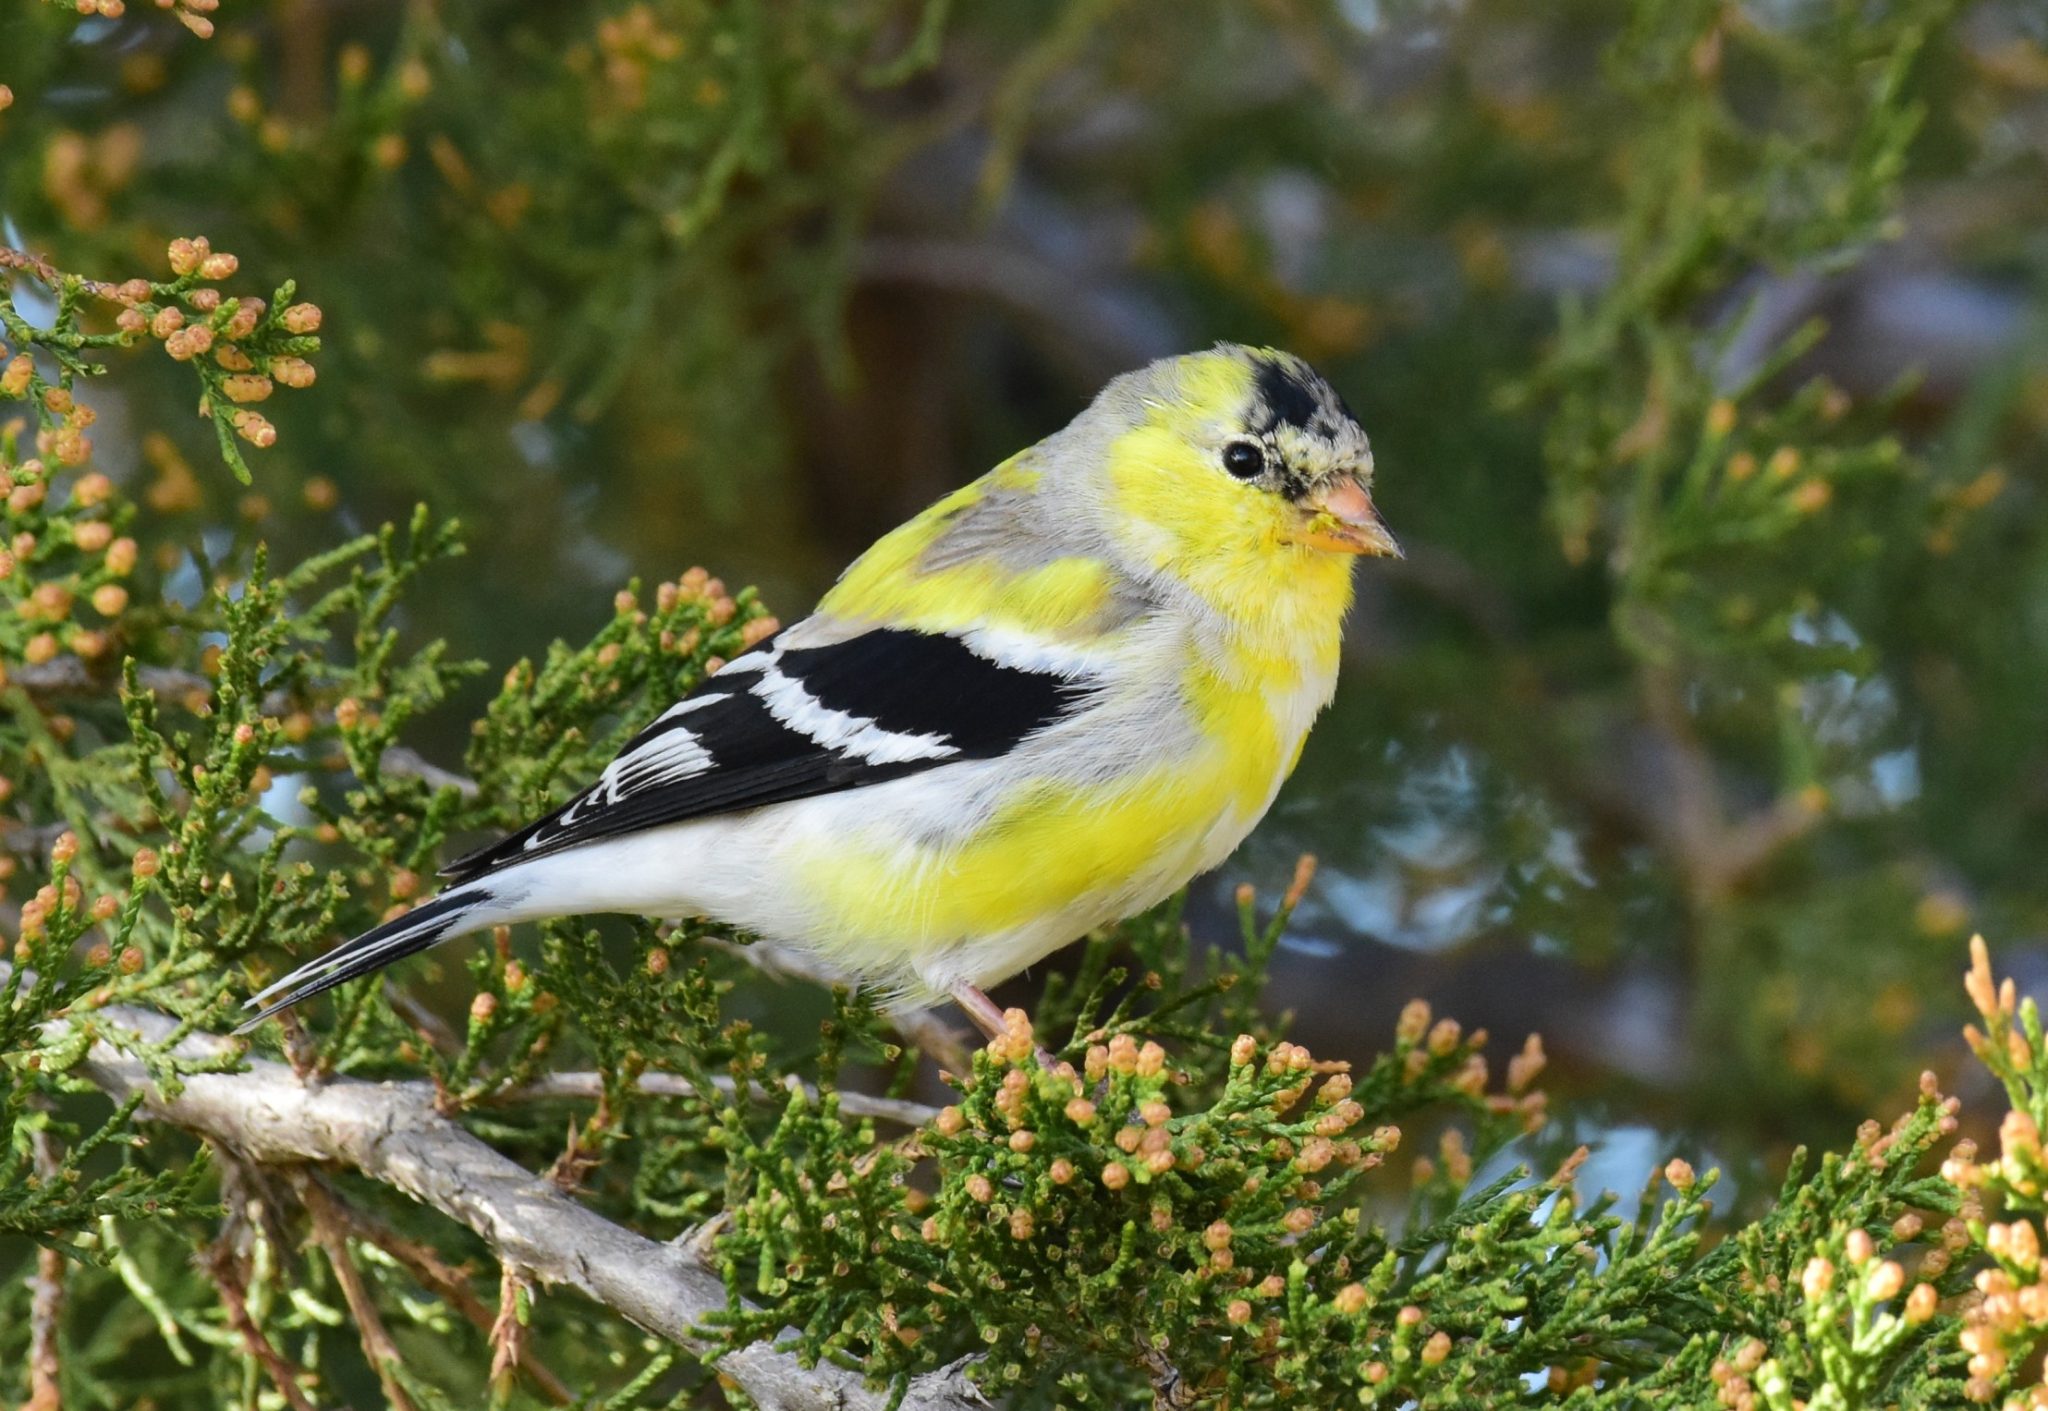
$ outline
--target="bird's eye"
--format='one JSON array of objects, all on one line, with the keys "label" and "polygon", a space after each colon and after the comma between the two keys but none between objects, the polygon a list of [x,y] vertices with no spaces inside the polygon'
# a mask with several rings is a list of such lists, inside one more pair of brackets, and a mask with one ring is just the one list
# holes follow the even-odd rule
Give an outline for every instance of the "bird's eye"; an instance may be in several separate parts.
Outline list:
[{"label": "bird's eye", "polygon": [[1250,441],[1238,440],[1230,443],[1223,449],[1222,462],[1225,470],[1234,477],[1243,480],[1249,480],[1261,474],[1266,469],[1266,455],[1259,446]]}]

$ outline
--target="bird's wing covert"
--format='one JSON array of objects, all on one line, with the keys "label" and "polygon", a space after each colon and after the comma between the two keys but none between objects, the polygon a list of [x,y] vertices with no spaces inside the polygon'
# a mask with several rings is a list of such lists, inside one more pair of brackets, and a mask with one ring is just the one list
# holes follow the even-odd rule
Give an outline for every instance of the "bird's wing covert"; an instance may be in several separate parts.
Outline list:
[{"label": "bird's wing covert", "polygon": [[733,661],[632,738],[594,784],[555,813],[442,869],[452,881],[470,880],[514,863],[594,841],[685,820],[823,794],[913,773],[954,761],[996,757],[1083,706],[1091,684],[1069,675],[1005,664],[983,655],[955,636],[880,627],[816,647],[786,645],[790,633]]}]

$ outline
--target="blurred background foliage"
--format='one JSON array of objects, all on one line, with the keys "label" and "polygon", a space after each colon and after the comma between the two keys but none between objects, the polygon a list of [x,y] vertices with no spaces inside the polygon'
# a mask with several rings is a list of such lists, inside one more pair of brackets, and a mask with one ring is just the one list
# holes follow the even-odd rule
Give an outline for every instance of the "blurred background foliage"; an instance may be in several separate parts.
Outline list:
[{"label": "blurred background foliage", "polygon": [[[427,503],[466,522],[473,551],[408,604],[405,632],[504,664],[605,619],[617,584],[702,563],[794,617],[877,532],[1068,418],[1115,371],[1224,337],[1289,346],[1336,380],[1374,437],[1383,505],[1410,558],[1364,571],[1341,693],[1269,823],[1191,902],[1193,925],[1220,939],[1236,881],[1279,887],[1304,849],[1325,867],[1276,963],[1272,992],[1316,1052],[1366,1054],[1412,993],[1503,1034],[1545,1033],[1560,1105],[1629,1186],[1673,1148],[1712,1157],[1761,1190],[1789,1145],[1904,1106],[1924,1065],[1966,1082],[1949,982],[1972,927],[1997,935],[2022,984],[2048,976],[2048,539],[2039,507],[2048,479],[2048,12],[2033,4],[1501,0],[1003,4],[234,0],[206,38],[141,0],[114,18],[18,0],[0,16],[0,232],[84,275],[159,277],[167,238],[204,232],[260,288],[289,276],[326,311],[318,387],[280,404],[253,491],[221,471],[181,370],[140,355],[94,386],[99,467],[142,494],[156,545],[266,537],[282,562]],[[484,682],[413,741],[452,762]]]}]

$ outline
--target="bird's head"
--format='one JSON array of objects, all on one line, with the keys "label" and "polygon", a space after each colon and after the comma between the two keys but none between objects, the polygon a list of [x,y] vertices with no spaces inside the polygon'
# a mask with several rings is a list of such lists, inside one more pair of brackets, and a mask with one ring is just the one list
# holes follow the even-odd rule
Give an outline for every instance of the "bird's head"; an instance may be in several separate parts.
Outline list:
[{"label": "bird's head", "polygon": [[1257,591],[1254,580],[1294,574],[1321,580],[1340,573],[1355,555],[1400,556],[1371,499],[1373,457],[1365,433],[1336,391],[1302,359],[1274,350],[1223,344],[1209,351],[1163,360],[1111,382],[1080,424],[1095,422],[1103,501],[1125,550],[1152,568],[1200,581],[1224,592]]}]

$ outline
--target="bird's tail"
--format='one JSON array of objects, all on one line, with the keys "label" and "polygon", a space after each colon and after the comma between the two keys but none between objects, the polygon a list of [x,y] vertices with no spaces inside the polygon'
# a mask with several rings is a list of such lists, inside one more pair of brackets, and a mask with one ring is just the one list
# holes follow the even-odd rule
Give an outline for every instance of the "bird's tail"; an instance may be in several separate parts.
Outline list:
[{"label": "bird's tail", "polygon": [[344,983],[372,973],[438,943],[515,917],[515,908],[505,904],[493,879],[455,886],[403,914],[377,926],[282,977],[246,1001],[245,1006],[260,1011],[234,1031],[244,1034],[278,1012]]}]

